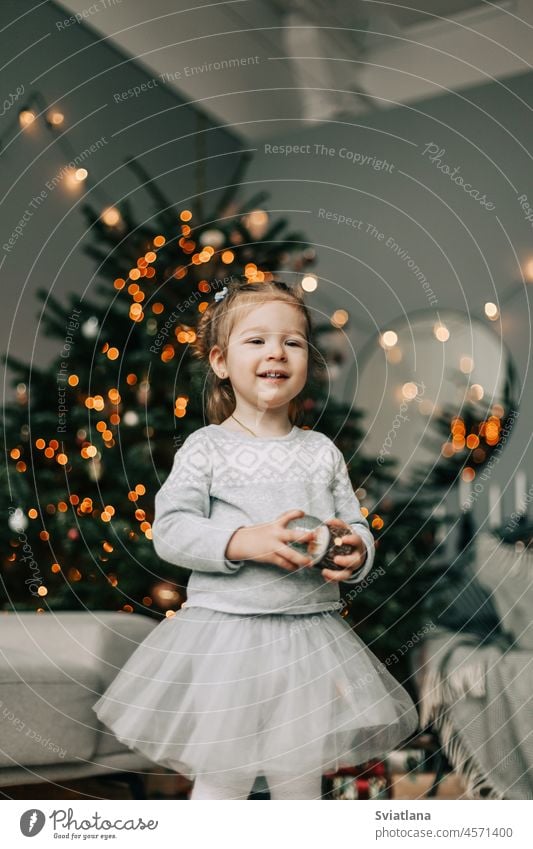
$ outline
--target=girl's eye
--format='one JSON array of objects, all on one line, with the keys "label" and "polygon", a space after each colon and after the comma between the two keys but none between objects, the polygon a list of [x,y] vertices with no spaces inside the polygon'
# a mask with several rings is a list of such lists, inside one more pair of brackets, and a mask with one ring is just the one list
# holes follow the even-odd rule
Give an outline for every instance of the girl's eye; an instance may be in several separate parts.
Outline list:
[{"label": "girl's eye", "polygon": [[[301,344],[297,341],[293,340],[288,340],[286,344],[299,347],[300,345]],[[248,340],[249,343],[257,343],[255,342],[261,343],[264,341],[260,339],[251,339],[253,340]]]}]

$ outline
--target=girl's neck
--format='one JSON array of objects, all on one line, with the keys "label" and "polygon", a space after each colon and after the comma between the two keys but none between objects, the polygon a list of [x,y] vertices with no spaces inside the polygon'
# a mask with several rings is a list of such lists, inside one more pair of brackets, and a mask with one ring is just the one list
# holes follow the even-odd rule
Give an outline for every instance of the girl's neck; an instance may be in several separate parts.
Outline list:
[{"label": "girl's neck", "polygon": [[245,433],[250,436],[263,437],[275,437],[284,436],[291,432],[293,426],[284,410],[283,415],[273,416],[267,416],[262,412],[256,410],[254,415],[248,411],[242,410],[236,408],[230,416],[220,424],[224,427],[235,432]]}]

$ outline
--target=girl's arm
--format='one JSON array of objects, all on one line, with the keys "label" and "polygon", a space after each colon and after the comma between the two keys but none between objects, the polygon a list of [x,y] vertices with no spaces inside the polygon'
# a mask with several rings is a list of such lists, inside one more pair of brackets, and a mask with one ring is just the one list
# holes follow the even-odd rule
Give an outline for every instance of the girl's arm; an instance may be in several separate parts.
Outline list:
[{"label": "girl's arm", "polygon": [[225,556],[226,547],[237,528],[224,526],[209,518],[210,509],[211,455],[207,438],[197,433],[192,433],[175,454],[172,469],[167,479],[155,497],[155,514],[152,530],[154,547],[158,555],[165,561],[196,571],[225,573],[229,574],[238,571],[243,562],[228,560]]},{"label": "girl's arm", "polygon": [[342,452],[334,445],[336,459],[332,489],[335,505],[335,516],[343,521],[352,528],[353,532],[359,535],[365,543],[367,551],[366,559],[363,565],[354,571],[352,577],[343,581],[343,583],[354,584],[359,582],[368,574],[372,567],[375,555],[375,549],[374,538],[367,520],[361,512],[360,505],[353,488]]}]

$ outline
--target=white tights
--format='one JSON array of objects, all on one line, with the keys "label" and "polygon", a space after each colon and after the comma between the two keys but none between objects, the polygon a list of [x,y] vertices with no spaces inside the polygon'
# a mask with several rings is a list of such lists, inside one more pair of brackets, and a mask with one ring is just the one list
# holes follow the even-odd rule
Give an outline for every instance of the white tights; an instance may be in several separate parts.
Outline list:
[{"label": "white tights", "polygon": [[[190,800],[247,800],[254,783],[254,778],[246,775],[237,776],[233,773],[232,777],[199,775],[195,781]],[[308,775],[293,777],[270,775],[265,775],[269,787],[271,800],[304,800],[321,798],[321,771]]]}]

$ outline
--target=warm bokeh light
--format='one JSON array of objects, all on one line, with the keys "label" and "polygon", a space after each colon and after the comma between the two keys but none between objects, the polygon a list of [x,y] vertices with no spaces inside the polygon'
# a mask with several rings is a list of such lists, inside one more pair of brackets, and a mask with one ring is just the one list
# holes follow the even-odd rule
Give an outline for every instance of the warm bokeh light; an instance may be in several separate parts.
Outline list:
[{"label": "warm bokeh light", "polygon": [[331,317],[331,321],[332,325],[338,328],[345,326],[349,319],[349,315],[347,311],[343,309],[335,310]]},{"label": "warm bokeh light", "polygon": [[253,239],[260,239],[264,234],[268,226],[269,218],[268,214],[265,210],[257,209],[251,211],[243,217],[243,221]]},{"label": "warm bokeh light", "polygon": [[433,331],[435,336],[438,341],[444,342],[448,341],[449,337],[450,337],[450,333],[447,327],[443,324],[438,323],[434,325]]},{"label": "warm bokeh light", "polygon": [[60,126],[64,121],[64,114],[56,110],[54,110],[48,113],[47,118],[48,122],[54,126]]},{"label": "warm bokeh light", "polygon": [[380,338],[380,344],[385,348],[392,348],[397,344],[398,340],[398,335],[393,331],[390,330],[383,333]]},{"label": "warm bokeh light", "polygon": [[316,290],[318,285],[318,282],[315,276],[310,275],[306,275],[303,279],[301,283],[302,289],[307,292],[312,292]]},{"label": "warm bokeh light", "polygon": [[494,321],[499,318],[499,310],[496,304],[492,302],[486,302],[484,308],[485,314],[489,319]]},{"label": "warm bokeh light", "polygon": [[408,382],[402,385],[402,392],[403,398],[408,400],[412,400],[417,397],[418,391],[417,385],[413,382]]},{"label": "warm bokeh light", "polygon": [[470,399],[476,401],[480,401],[484,396],[484,391],[483,387],[479,384],[473,384],[470,388],[468,394]]},{"label": "warm bokeh light", "polygon": [[22,110],[19,115],[19,121],[20,125],[23,129],[31,125],[36,120],[36,116],[34,112],[30,110]]},{"label": "warm bokeh light", "polygon": [[103,210],[100,217],[102,221],[106,226],[113,227],[117,226],[121,221],[121,215],[119,211],[116,207],[110,206]]},{"label": "warm bokeh light", "polygon": [[529,282],[533,282],[533,259],[526,262],[523,268],[525,278]]},{"label": "warm bokeh light", "polygon": [[397,364],[402,361],[403,355],[401,350],[399,346],[394,346],[391,348],[385,348],[385,357],[388,363],[393,364]]}]

